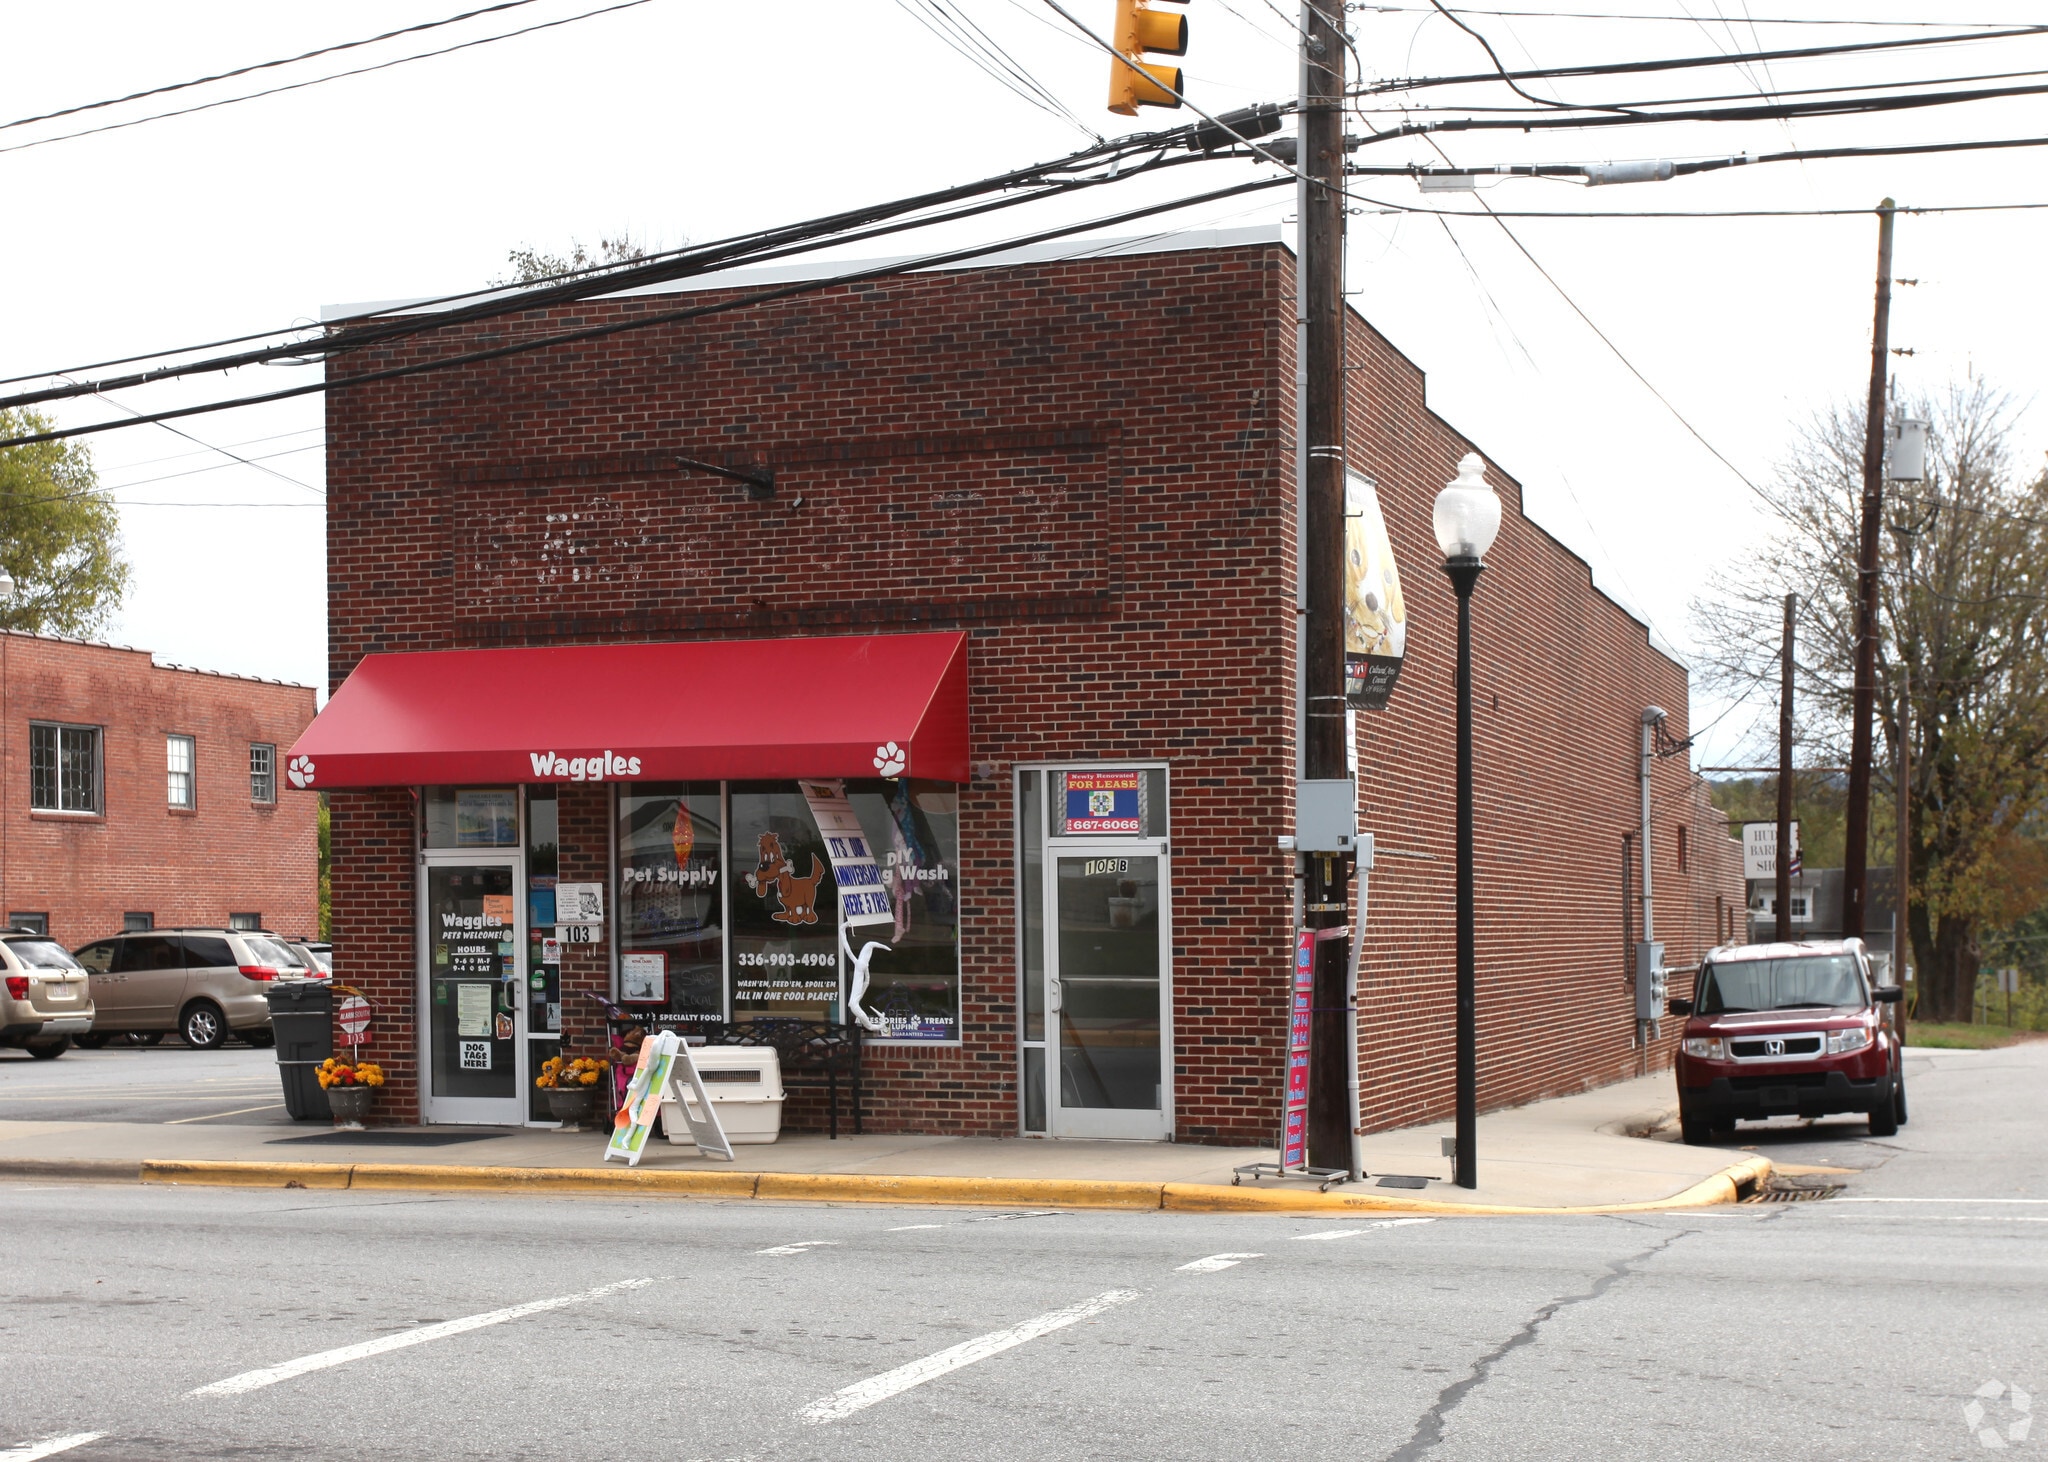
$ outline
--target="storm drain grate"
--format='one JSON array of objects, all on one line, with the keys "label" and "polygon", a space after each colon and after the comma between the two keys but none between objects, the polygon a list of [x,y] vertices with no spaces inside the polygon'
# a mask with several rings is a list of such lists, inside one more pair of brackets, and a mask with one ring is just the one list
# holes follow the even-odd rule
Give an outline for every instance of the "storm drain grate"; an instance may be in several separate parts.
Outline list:
[{"label": "storm drain grate", "polygon": [[1749,1204],[1809,1202],[1833,1198],[1844,1190],[1844,1184],[1809,1182],[1773,1177],[1763,1187],[1742,1201]]}]

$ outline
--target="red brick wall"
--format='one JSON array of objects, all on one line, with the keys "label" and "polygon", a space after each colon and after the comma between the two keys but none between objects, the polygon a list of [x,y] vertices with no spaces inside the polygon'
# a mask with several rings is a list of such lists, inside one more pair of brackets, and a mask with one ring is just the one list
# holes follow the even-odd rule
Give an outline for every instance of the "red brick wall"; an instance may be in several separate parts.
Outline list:
[{"label": "red brick wall", "polygon": [[[372,1023],[359,1054],[385,1068],[387,1080],[375,1099],[374,1121],[411,1123],[419,1120],[418,970],[417,953],[418,817],[414,792],[401,788],[365,790],[339,789],[329,791],[332,940],[336,980],[360,992],[372,1005]],[[344,1049],[337,1030],[336,1050]]]},{"label": "red brick wall", "polygon": [[[964,932],[962,1045],[873,1051],[868,1111],[881,1129],[1006,1134],[1018,1128],[1011,771],[1019,761],[1163,758],[1172,762],[1177,1133],[1184,1141],[1269,1142],[1275,1132],[1291,886],[1272,839],[1291,825],[1293,718],[1292,268],[1285,250],[1262,246],[923,275],[329,395],[330,667],[336,686],[365,652],[456,646],[959,626],[969,628],[973,758],[993,770],[963,791],[960,884]],[[1480,595],[1482,923],[1489,1105],[1622,1073],[1633,1059],[1619,957],[1619,834],[1632,825],[1635,718],[1652,698],[1685,723],[1684,673],[1648,646],[1642,627],[1590,588],[1584,564],[1520,518],[1515,488],[1499,474],[1510,520]],[[1449,1098],[1449,602],[1427,526],[1429,503],[1465,445],[1423,408],[1420,375],[1362,327],[1354,344],[1354,458],[1381,481],[1416,620],[1396,707],[1364,724],[1365,804],[1388,852],[1375,885],[1365,1047],[1373,1124],[1440,1112]],[[337,375],[675,305],[648,297],[575,306],[366,352]],[[603,789],[564,789],[562,877],[604,872]],[[335,927],[391,917],[385,884],[343,873],[336,843]],[[675,469],[674,455],[775,467],[775,498],[753,503],[739,485]],[[603,965],[576,954],[567,983],[601,981]],[[1673,761],[1658,785],[1683,789]]]},{"label": "red brick wall", "polygon": [[[4,658],[0,698],[0,913],[47,912],[52,935],[71,948],[121,929],[124,912],[152,912],[158,925],[224,925],[232,912],[259,912],[268,927],[289,935],[317,935],[317,803],[311,795],[291,792],[283,774],[283,754],[314,716],[313,688],[157,666],[146,651],[0,632]],[[102,727],[103,812],[96,817],[31,810],[30,722],[54,721]],[[170,733],[196,739],[196,807],[190,811],[168,807],[166,741]],[[250,742],[268,742],[278,747],[276,800],[268,805],[251,802],[248,763]]]}]

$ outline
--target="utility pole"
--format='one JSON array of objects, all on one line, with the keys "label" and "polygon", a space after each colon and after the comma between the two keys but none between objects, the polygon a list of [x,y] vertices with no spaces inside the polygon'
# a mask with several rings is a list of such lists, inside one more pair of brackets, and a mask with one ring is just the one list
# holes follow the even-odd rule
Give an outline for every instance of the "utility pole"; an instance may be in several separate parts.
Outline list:
[{"label": "utility pole", "polygon": [[[1307,533],[1301,543],[1305,589],[1303,777],[1312,781],[1349,777],[1343,643],[1345,439],[1345,329],[1343,283],[1345,230],[1343,106],[1346,76],[1343,7],[1305,1],[1301,8],[1301,103],[1297,165],[1305,177],[1298,187],[1302,411],[1297,471]],[[1314,1168],[1350,1171],[1357,1111],[1346,1106],[1353,1027],[1348,1006],[1348,940],[1320,937],[1315,944],[1309,1071],[1308,1160]],[[1353,859],[1343,854],[1307,854],[1305,914],[1307,928],[1335,928],[1347,922]]]},{"label": "utility pole", "polygon": [[1880,538],[1883,530],[1882,497],[1888,339],[1895,204],[1888,196],[1877,208],[1880,225],[1872,351],[1864,449],[1852,723],[1852,749],[1846,814],[1843,913],[1843,936],[1861,938],[1866,926],[1870,780],[1871,776]]},{"label": "utility pole", "polygon": [[1776,825],[1775,902],[1775,941],[1790,941],[1792,782],[1794,707],[1794,652],[1797,593],[1788,593],[1784,597]]}]

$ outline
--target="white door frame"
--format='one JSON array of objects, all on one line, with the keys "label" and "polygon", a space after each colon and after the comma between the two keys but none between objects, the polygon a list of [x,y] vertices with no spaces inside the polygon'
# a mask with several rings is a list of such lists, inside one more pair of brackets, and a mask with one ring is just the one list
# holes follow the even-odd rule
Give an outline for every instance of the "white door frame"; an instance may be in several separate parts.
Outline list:
[{"label": "white door frame", "polygon": [[[1044,902],[1046,1005],[1045,1073],[1048,1135],[1054,1137],[1166,1141],[1174,1132],[1171,862],[1166,838],[1048,838],[1045,845]],[[1075,1108],[1062,1106],[1062,1032],[1064,1005],[1059,954],[1059,861],[1079,857],[1156,857],[1159,874],[1159,1110]]]},{"label": "white door frame", "polygon": [[[421,851],[416,889],[417,929],[416,970],[416,1039],[422,1124],[528,1126],[529,1039],[527,966],[528,918],[524,847],[513,848],[435,849]],[[514,929],[514,1069],[511,1095],[503,1098],[435,1097],[433,1089],[431,933],[429,927],[428,880],[432,868],[447,867],[507,867],[513,874]]]}]

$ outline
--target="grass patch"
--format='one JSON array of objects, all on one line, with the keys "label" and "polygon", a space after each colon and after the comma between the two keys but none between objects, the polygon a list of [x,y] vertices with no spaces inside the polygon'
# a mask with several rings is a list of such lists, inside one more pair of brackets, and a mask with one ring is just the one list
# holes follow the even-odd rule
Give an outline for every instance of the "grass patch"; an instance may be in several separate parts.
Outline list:
[{"label": "grass patch", "polygon": [[1909,1021],[1907,1033],[1907,1046],[1956,1049],[1991,1049],[2010,1045],[2023,1040],[2039,1038],[2040,1034],[2003,1025]]}]

